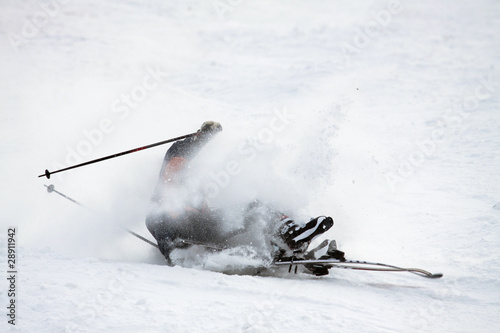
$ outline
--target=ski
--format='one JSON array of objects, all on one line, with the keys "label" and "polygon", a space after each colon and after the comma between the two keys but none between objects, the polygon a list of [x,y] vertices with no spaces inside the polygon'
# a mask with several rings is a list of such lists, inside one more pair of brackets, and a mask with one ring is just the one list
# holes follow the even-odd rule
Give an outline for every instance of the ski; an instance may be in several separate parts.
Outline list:
[{"label": "ski", "polygon": [[291,267],[301,265],[322,265],[329,269],[335,268],[370,271],[403,272],[408,272],[423,277],[435,279],[443,277],[443,273],[436,273],[434,274],[419,268],[406,268],[380,263],[355,260],[347,260],[343,261],[335,259],[315,259],[311,260],[298,258],[293,260],[281,261],[277,261],[273,262],[273,265],[280,266],[289,266],[291,272]]},{"label": "ski", "polygon": [[[357,270],[389,272],[408,272],[422,277],[434,279],[440,278],[444,275],[441,273],[432,273],[420,268],[405,268],[392,265],[374,262],[355,260],[340,260],[331,258],[323,259],[312,259],[316,252],[324,248],[329,242],[326,240],[306,254],[306,258],[295,258],[279,259],[270,263],[270,267],[288,266],[291,273],[293,268],[296,274],[299,264],[308,268],[322,268],[322,273],[317,275],[324,275],[328,274],[328,270],[332,268]],[[177,239],[177,247],[182,248],[195,245],[204,247],[213,251],[221,251],[230,248],[225,246],[198,241],[185,239]],[[333,243],[333,247],[336,248],[335,243]]]}]

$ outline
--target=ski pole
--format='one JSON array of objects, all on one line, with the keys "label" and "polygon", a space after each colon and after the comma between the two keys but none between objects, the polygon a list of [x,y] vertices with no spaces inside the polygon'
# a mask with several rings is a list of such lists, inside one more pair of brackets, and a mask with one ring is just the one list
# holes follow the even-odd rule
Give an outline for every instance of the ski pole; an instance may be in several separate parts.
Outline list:
[{"label": "ski pole", "polygon": [[47,168],[44,173],[38,176],[39,178],[44,176],[48,179],[50,179],[50,176],[53,174],[72,169],[92,164],[113,158],[140,151],[168,143],[180,140],[191,137],[197,134],[197,132],[193,133],[163,141],[144,146],[114,154],[93,160],[65,168],[58,170],[50,172]]},{"label": "ski pole", "polygon": [[125,228],[121,227],[130,234],[134,236],[155,247],[158,249],[159,249],[159,246],[153,242],[138,234],[126,228]]},{"label": "ski pole", "polygon": [[50,193],[54,192],[65,198],[74,203],[80,206],[85,207],[82,204],[75,200],[56,190],[55,189],[54,185],[48,185],[50,186],[45,185],[43,186],[47,187],[47,192]]},{"label": "ski pole", "polygon": [[[50,193],[54,192],[65,198],[70,201],[82,207],[89,209],[77,201],[66,195],[58,191],[56,191],[54,185],[45,185],[43,186],[47,187],[47,192]],[[159,248],[158,245],[149,240],[142,236],[126,228],[119,226],[124,230],[128,232],[128,233],[157,248]]]}]

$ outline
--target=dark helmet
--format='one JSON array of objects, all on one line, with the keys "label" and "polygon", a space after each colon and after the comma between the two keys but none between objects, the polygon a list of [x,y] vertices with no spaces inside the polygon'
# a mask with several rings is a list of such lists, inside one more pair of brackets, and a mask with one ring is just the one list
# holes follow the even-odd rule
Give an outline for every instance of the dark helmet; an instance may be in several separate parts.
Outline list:
[{"label": "dark helmet", "polygon": [[219,122],[211,121],[205,121],[201,126],[200,131],[203,132],[210,132],[215,133],[220,132],[222,131],[222,127],[220,123]]},{"label": "dark helmet", "polygon": [[220,123],[219,122],[211,121],[205,121],[201,126],[201,128],[197,131],[197,135],[194,138],[194,140],[199,140],[204,143],[206,143],[210,140],[217,134],[222,131],[222,127]]}]

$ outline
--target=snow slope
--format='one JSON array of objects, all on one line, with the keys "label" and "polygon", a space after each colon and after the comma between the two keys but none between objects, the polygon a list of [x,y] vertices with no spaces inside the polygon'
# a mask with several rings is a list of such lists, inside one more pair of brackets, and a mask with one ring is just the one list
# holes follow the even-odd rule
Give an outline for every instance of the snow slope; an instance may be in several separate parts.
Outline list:
[{"label": "snow slope", "polygon": [[[0,116],[1,238],[2,269],[7,276],[7,228],[17,228],[16,326],[7,324],[8,280],[0,285],[0,304],[4,311],[0,331],[39,332],[318,332],[497,332],[500,328],[500,238],[500,155],[500,70],[500,4],[496,1],[292,1],[123,1],[4,0],[1,4]],[[374,273],[338,270],[322,278],[285,274],[263,277],[217,273],[231,258],[215,254],[205,268],[166,267],[155,249],[124,232],[122,226],[149,237],[143,221],[166,147],[157,148],[56,175],[49,180],[36,177],[46,168],[51,170],[192,132],[206,119],[220,120],[225,130],[203,153],[208,165],[204,180],[213,185],[212,206],[239,204],[255,198],[270,201],[301,219],[322,214],[332,215],[336,224],[326,236],[335,239],[348,258],[383,262],[445,273],[441,280],[429,280],[403,273]],[[43,185],[50,185],[87,206],[82,208],[54,194],[48,195]],[[229,160],[241,168],[226,181]]]}]

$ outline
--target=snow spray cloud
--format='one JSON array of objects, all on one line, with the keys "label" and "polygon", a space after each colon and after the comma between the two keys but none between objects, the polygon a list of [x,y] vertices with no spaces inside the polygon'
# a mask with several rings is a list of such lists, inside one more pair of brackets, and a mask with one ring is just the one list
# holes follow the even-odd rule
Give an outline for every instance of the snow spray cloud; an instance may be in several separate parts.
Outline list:
[{"label": "snow spray cloud", "polygon": [[427,139],[417,142],[415,148],[404,160],[400,161],[395,171],[390,171],[385,174],[385,178],[392,192],[396,192],[396,185],[409,178],[416,173],[418,167],[422,167],[424,163],[436,153],[437,146],[443,143],[447,137],[460,135],[465,129],[463,126],[464,121],[470,118],[473,112],[477,110],[482,102],[491,98],[495,90],[497,83],[493,81],[492,73],[490,72],[488,76],[481,79],[474,89],[474,93],[463,97],[460,104],[449,110],[440,118],[436,121],[436,125],[431,131]]},{"label": "snow spray cloud", "polygon": [[216,172],[208,173],[211,180],[204,187],[207,198],[212,199],[216,198],[220,193],[222,189],[226,188],[230,183],[232,179],[242,173],[244,167],[240,161],[243,160],[247,163],[254,161],[260,152],[262,152],[266,145],[271,144],[275,139],[277,134],[283,132],[287,127],[291,125],[292,121],[296,116],[285,109],[281,110],[275,110],[274,115],[269,121],[267,126],[260,129],[256,136],[252,138],[248,138],[237,146],[238,158],[232,159],[226,163],[225,168]]},{"label": "snow spray cloud", "polygon": [[13,49],[17,52],[19,52],[21,46],[25,44],[39,36],[42,30],[47,27],[51,20],[58,16],[61,10],[61,6],[69,3],[69,0],[53,0],[48,2],[39,2],[38,5],[40,9],[27,18],[25,18],[23,24],[19,33],[15,33],[11,31],[7,32],[7,37],[9,40]]},{"label": "snow spray cloud", "polygon": [[[111,115],[109,114],[102,118],[97,122],[96,126],[89,129],[83,129],[81,132],[84,138],[80,140],[72,147],[66,145],[66,153],[65,164],[55,161],[51,164],[54,170],[64,168],[84,162],[84,158],[92,154],[95,148],[99,146],[103,143],[105,136],[111,134],[119,123],[126,119],[131,115],[132,111],[138,108],[140,104],[146,100],[150,93],[157,89],[163,81],[167,74],[159,66],[153,67],[149,65],[145,68],[146,75],[144,75],[140,83],[131,88],[127,93],[123,93],[111,103],[110,108]],[[62,175],[58,173],[59,181],[63,180]]]},{"label": "snow spray cloud", "polygon": [[354,54],[359,54],[376,38],[381,34],[383,30],[387,28],[391,22],[394,15],[399,15],[403,10],[400,0],[392,0],[387,4],[386,9],[382,9],[376,12],[374,10],[371,15],[372,19],[365,24],[364,27],[356,29],[351,43],[343,42],[339,45],[341,51],[344,56],[345,65],[350,64],[352,60],[351,57]]}]

